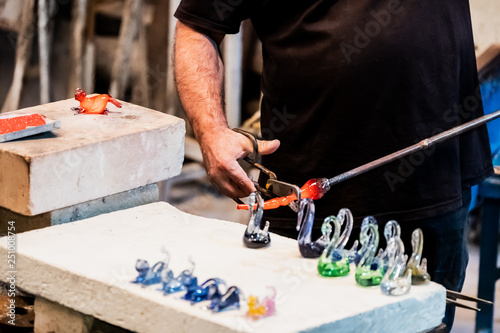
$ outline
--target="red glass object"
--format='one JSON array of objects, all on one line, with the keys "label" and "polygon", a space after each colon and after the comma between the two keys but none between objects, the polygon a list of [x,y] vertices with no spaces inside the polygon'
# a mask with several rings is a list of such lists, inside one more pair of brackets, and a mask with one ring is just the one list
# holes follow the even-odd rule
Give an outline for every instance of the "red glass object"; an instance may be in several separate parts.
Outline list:
[{"label": "red glass object", "polygon": [[41,114],[32,114],[30,115],[24,115],[0,119],[0,134],[4,134],[26,129],[29,126],[38,126],[46,124],[46,122]]},{"label": "red glass object", "polygon": [[[313,178],[306,182],[301,188],[301,199],[306,198],[310,198],[316,200],[322,198],[325,193],[330,189],[329,182],[327,178]],[[272,199],[264,202],[264,210],[274,209],[281,206],[285,206],[294,201],[298,199],[295,194],[293,194],[286,196]],[[243,210],[248,210],[249,208],[247,204],[238,204],[236,209]]]},{"label": "red glass object", "polygon": [[75,99],[80,102],[80,106],[78,107],[79,113],[94,114],[107,114],[108,110],[106,108],[108,102],[109,102],[120,108],[122,107],[122,104],[117,100],[107,94],[102,94],[90,97],[87,97],[86,92],[82,89],[77,89],[75,95]]}]

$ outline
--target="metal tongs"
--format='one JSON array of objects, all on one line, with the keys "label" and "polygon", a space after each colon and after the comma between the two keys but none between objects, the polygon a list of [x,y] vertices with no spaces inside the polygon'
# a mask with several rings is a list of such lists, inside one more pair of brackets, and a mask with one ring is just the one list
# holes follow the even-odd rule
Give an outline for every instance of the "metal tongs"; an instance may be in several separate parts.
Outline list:
[{"label": "metal tongs", "polygon": [[[253,152],[243,159],[258,169],[269,177],[264,188],[254,181],[254,184],[257,190],[265,196],[270,198],[286,196],[293,194],[297,197],[298,200],[290,205],[300,202],[301,196],[301,191],[299,186],[278,180],[276,174],[259,163],[257,161],[259,156],[257,139],[255,135],[247,131],[237,128],[233,128],[234,131],[247,137],[252,142],[253,148]],[[291,206],[292,209],[297,208]]]},{"label": "metal tongs", "polygon": [[477,311],[481,311],[479,308],[462,303],[458,302],[457,299],[462,299],[466,301],[469,301],[478,303],[489,304],[493,305],[494,303],[493,302],[478,298],[462,294],[458,292],[446,289],[446,303],[456,305],[454,306],[459,307],[471,310]]}]

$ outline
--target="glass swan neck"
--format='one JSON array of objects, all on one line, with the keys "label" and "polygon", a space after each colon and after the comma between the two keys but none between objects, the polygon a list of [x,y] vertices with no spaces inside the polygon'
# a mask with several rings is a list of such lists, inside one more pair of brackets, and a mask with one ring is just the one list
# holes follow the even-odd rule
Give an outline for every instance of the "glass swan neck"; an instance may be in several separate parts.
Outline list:
[{"label": "glass swan neck", "polygon": [[398,222],[394,220],[389,220],[386,224],[384,228],[384,236],[386,240],[387,244],[388,244],[390,239],[396,236],[401,238],[401,230],[400,226]]},{"label": "glass swan neck", "polygon": [[297,229],[300,229],[298,237],[299,244],[311,243],[311,237],[312,229],[314,222],[315,210],[315,206],[313,200],[309,198],[301,200],[300,205],[298,216]]},{"label": "glass swan neck", "polygon": [[250,235],[256,230],[260,230],[260,226],[263,214],[263,207],[264,201],[260,194],[253,192],[249,197],[249,207],[254,207],[256,202],[257,206],[255,210],[249,209],[250,213],[250,217],[249,222],[247,227],[247,231]]},{"label": "glass swan neck", "polygon": [[342,208],[339,212],[337,216],[337,217],[340,221],[340,225],[342,225],[345,221],[345,225],[344,230],[338,241],[336,245],[337,250],[343,250],[348,241],[349,238],[352,232],[353,226],[353,218],[352,214],[350,210],[346,208]]}]

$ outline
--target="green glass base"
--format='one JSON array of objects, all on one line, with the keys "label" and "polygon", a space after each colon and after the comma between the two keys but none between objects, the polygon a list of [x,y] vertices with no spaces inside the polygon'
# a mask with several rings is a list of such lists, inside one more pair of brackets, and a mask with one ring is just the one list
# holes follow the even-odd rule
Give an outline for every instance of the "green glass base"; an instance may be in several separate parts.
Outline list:
[{"label": "green glass base", "polygon": [[375,286],[380,285],[381,282],[383,278],[383,274],[380,270],[376,270],[372,271],[368,268],[364,267],[358,267],[356,271],[355,278],[356,282],[360,285],[364,287]]},{"label": "green glass base", "polygon": [[332,262],[328,260],[323,261],[321,257],[317,266],[319,274],[325,277],[331,277],[346,276],[350,272],[349,261],[347,257],[339,261]]}]

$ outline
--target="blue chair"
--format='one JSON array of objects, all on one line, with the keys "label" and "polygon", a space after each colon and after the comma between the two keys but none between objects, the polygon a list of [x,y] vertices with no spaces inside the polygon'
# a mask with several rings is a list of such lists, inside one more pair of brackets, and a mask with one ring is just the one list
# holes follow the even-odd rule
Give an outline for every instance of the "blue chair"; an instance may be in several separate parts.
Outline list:
[{"label": "blue chair", "polygon": [[[487,124],[490,138],[491,151],[493,152],[493,162],[497,174],[488,178],[481,184],[473,189],[473,201],[470,208],[475,207],[477,203],[476,196],[480,196],[482,203],[481,208],[481,227],[480,260],[478,290],[478,298],[494,301],[495,295],[495,283],[500,277],[500,270],[497,266],[499,228],[500,216],[500,120],[498,119]],[[489,52],[489,61],[479,72],[480,85],[485,113],[490,113],[500,109],[500,45],[496,45],[485,52],[485,54]],[[490,305],[477,303],[481,311],[476,314],[476,332],[493,332],[493,315],[494,307]]]}]

